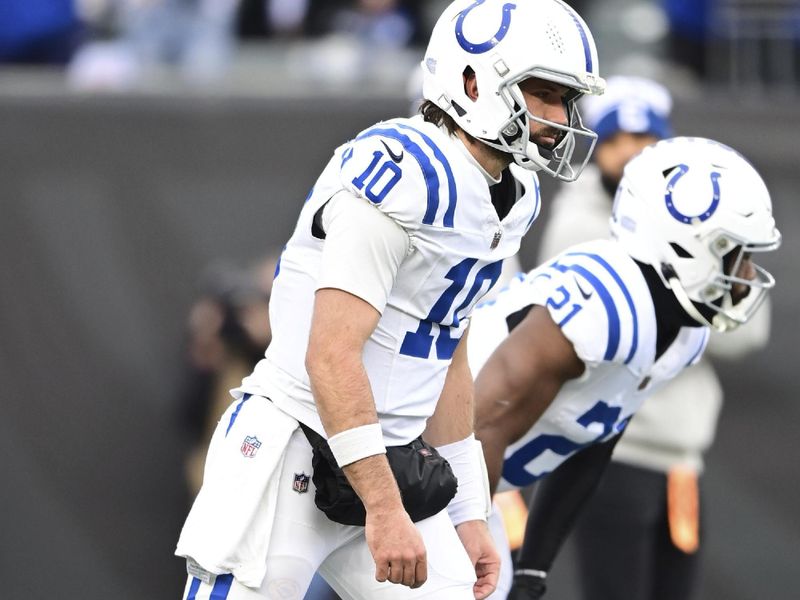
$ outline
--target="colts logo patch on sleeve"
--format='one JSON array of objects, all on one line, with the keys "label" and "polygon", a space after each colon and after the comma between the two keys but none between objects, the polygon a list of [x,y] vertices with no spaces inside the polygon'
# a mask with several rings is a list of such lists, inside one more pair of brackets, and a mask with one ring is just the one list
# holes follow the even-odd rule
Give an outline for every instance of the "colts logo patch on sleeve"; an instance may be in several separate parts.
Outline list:
[{"label": "colts logo patch on sleeve", "polygon": [[310,477],[304,473],[295,473],[293,483],[293,490],[298,493],[304,493],[308,491]]},{"label": "colts logo patch on sleeve", "polygon": [[247,436],[244,440],[241,447],[241,451],[242,455],[248,458],[253,458],[262,444],[262,442],[258,440],[256,436]]}]

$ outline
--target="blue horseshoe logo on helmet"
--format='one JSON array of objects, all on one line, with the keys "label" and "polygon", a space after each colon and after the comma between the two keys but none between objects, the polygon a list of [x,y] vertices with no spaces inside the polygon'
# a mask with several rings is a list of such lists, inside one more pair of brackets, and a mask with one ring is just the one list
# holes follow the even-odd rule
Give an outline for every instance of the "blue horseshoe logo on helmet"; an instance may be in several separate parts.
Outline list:
[{"label": "blue horseshoe logo on helmet", "polygon": [[688,172],[689,168],[686,164],[678,164],[678,171],[670,179],[667,184],[667,191],[665,197],[665,202],[668,210],[674,218],[686,224],[690,224],[695,218],[702,222],[706,220],[712,216],[718,207],[720,199],[720,192],[719,179],[722,175],[718,172],[712,171],[710,174],[713,196],[710,204],[707,209],[696,215],[686,215],[680,212],[675,206],[672,199],[673,191],[678,180]]},{"label": "blue horseshoe logo on helmet", "polygon": [[507,35],[511,20],[511,11],[516,8],[516,4],[508,3],[504,4],[502,8],[502,19],[501,24],[497,32],[488,40],[484,42],[478,43],[471,42],[465,38],[463,30],[463,23],[468,13],[485,2],[487,0],[475,0],[475,2],[460,13],[457,19],[455,30],[457,39],[460,46],[467,52],[473,54],[481,54],[487,52],[500,42]]}]

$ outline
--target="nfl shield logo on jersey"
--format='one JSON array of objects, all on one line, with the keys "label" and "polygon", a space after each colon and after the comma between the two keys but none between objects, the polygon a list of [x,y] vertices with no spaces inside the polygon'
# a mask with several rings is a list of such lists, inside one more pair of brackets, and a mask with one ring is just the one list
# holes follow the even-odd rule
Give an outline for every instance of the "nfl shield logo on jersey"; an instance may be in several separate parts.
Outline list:
[{"label": "nfl shield logo on jersey", "polygon": [[295,473],[293,483],[293,490],[298,493],[304,493],[308,491],[310,477],[304,473],[299,474]]},{"label": "nfl shield logo on jersey", "polygon": [[241,452],[245,457],[249,458],[253,458],[262,444],[262,442],[258,440],[256,436],[247,436],[244,440],[241,447]]}]

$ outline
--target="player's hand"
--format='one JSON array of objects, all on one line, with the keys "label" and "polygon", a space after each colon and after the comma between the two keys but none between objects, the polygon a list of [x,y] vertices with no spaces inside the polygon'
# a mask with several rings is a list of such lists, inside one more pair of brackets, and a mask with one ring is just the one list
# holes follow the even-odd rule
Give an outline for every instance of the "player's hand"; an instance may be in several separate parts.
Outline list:
[{"label": "player's hand", "polygon": [[546,591],[546,587],[544,578],[533,575],[521,574],[516,574],[510,591],[507,600],[537,600],[543,597]]},{"label": "player's hand", "polygon": [[420,587],[427,580],[427,562],[426,551],[422,537],[404,509],[400,508],[392,511],[367,511],[365,530],[366,540],[376,565],[376,580],[380,582],[388,581],[414,588]]},{"label": "player's hand", "polygon": [[495,547],[487,526],[486,522],[478,520],[464,522],[458,525],[457,532],[475,569],[477,580],[473,589],[475,600],[481,600],[493,593],[497,585],[500,569],[500,557]]}]

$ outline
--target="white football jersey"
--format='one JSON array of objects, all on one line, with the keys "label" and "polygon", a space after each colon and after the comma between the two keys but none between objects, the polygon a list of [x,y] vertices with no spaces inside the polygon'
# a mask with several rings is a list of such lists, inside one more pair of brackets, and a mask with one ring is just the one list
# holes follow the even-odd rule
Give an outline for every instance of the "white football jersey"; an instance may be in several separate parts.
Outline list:
[{"label": "white football jersey", "polygon": [[573,246],[533,271],[518,276],[492,301],[479,306],[473,315],[468,343],[470,368],[475,376],[495,349],[534,304],[546,307],[587,368],[582,376],[566,383],[540,418],[519,440],[507,448],[498,492],[513,487],[524,487],[557,468],[562,462],[586,445],[606,440],[622,431],[648,394],[700,358],[707,342],[709,331],[706,327],[682,327],[675,341],[655,360],[657,321],[649,289],[639,267],[613,240],[599,240]]},{"label": "white football jersey", "polygon": [[405,229],[410,238],[411,250],[401,265],[377,327],[364,348],[363,358],[387,445],[404,444],[421,434],[435,408],[453,352],[469,321],[472,308],[499,278],[503,259],[513,256],[539,211],[540,195],[537,175],[511,164],[517,198],[509,213],[500,221],[492,202],[485,175],[466,157],[459,141],[437,127],[416,117],[378,123],[337,149],[308,196],[294,232],[282,254],[269,305],[273,339],[264,358],[235,394],[246,392],[268,396],[285,411],[324,435],[312,396],[304,364],[317,279],[324,240],[314,221],[315,215],[336,192],[347,190],[371,203]]}]

